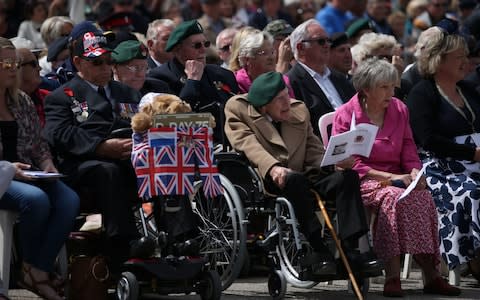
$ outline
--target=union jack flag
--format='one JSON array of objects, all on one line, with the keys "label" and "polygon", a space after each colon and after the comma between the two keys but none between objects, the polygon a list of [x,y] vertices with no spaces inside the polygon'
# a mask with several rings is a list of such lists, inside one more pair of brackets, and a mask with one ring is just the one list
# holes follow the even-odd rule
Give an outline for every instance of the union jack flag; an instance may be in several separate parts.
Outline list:
[{"label": "union jack flag", "polygon": [[161,127],[150,129],[147,133],[134,133],[133,140],[132,162],[137,176],[138,195],[143,198],[149,198],[159,195],[186,195],[194,192],[194,183],[197,178],[203,180],[203,188],[205,196],[213,197],[223,193],[217,168],[213,161],[213,154],[211,150],[213,145],[212,136],[212,130],[206,127],[194,128]]}]

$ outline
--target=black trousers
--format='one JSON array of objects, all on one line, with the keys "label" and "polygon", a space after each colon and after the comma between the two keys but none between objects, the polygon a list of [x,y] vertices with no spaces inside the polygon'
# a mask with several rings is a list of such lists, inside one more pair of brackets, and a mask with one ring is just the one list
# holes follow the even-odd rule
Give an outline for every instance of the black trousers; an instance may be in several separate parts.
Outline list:
[{"label": "black trousers", "polygon": [[138,238],[139,234],[136,228],[132,207],[138,203],[136,175],[130,161],[111,160],[89,160],[81,163],[78,167],[76,172],[69,179],[71,186],[81,194],[83,191],[87,190],[89,197],[93,198],[96,207],[102,215],[103,221],[107,237],[112,238],[120,238],[123,240],[130,240]]},{"label": "black trousers", "polygon": [[315,213],[320,208],[311,189],[315,190],[326,204],[327,209],[336,209],[338,224],[338,237],[344,241],[353,242],[368,232],[368,227],[359,188],[360,186],[358,174],[352,170],[345,170],[331,173],[329,175],[317,176],[313,182],[308,177],[301,173],[296,172],[292,172],[287,175],[286,183],[285,187],[281,190],[273,182],[269,176],[265,179],[265,186],[268,191],[286,197],[292,204],[302,232],[308,238],[321,229],[321,225]]}]

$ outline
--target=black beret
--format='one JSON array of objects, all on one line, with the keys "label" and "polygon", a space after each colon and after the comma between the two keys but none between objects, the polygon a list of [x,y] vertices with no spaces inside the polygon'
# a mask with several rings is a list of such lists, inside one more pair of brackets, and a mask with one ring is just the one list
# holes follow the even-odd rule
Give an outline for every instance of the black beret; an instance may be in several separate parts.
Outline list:
[{"label": "black beret", "polygon": [[341,45],[348,43],[348,37],[346,33],[343,32],[333,33],[332,35],[330,39],[331,39],[331,48],[335,48]]},{"label": "black beret", "polygon": [[175,28],[172,32],[167,42],[166,49],[165,47],[166,52],[170,52],[175,46],[187,38],[192,35],[197,34],[203,33],[203,29],[201,25],[195,20],[191,20],[182,23]]},{"label": "black beret", "polygon": [[280,92],[286,88],[286,85],[283,79],[283,75],[278,72],[271,71],[263,74],[257,77],[253,82],[251,86],[247,96],[248,100],[252,105],[256,107],[260,107],[265,105],[272,101]]}]

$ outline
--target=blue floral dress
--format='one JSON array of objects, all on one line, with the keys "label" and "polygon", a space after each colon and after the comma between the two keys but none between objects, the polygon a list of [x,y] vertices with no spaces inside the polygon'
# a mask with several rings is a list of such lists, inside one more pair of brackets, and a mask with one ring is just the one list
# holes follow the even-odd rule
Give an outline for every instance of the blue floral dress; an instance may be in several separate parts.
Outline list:
[{"label": "blue floral dress", "polygon": [[[479,205],[480,201],[480,163],[476,162],[461,160],[456,160],[449,158],[437,158],[422,152],[421,156],[423,164],[427,164],[426,173],[426,177],[428,186],[431,191],[437,209],[439,226],[440,251],[444,260],[451,269],[474,258],[476,249],[480,249],[480,209]],[[465,141],[466,145],[473,142],[468,136]]]}]

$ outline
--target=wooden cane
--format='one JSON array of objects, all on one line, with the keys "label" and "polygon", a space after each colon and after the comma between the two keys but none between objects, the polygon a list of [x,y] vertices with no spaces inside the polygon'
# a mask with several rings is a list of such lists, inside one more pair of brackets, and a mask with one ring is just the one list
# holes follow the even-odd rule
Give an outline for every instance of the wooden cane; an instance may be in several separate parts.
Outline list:
[{"label": "wooden cane", "polygon": [[312,190],[311,191],[315,196],[315,197],[321,210],[321,212],[325,220],[325,223],[329,229],[335,242],[337,249],[339,250],[340,256],[345,267],[346,268],[354,290],[356,295],[359,300],[364,300],[363,296],[359,288],[354,275],[350,267],[348,260],[345,255],[342,248],[339,240],[333,227],[325,207],[320,197],[316,191]]}]

